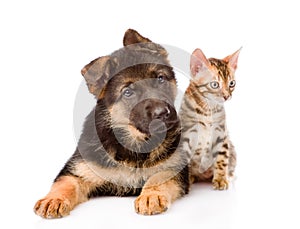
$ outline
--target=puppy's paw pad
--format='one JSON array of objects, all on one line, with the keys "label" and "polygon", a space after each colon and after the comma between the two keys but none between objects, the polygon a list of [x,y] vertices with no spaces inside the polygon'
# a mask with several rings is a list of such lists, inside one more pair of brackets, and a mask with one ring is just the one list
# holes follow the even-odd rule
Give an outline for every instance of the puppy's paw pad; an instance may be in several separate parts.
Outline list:
[{"label": "puppy's paw pad", "polygon": [[71,208],[70,201],[66,199],[60,198],[45,198],[38,201],[37,202],[34,207],[34,212],[38,215],[44,218],[50,219],[53,218],[60,218],[70,214]]},{"label": "puppy's paw pad", "polygon": [[140,195],[135,201],[135,209],[137,213],[145,215],[150,215],[159,214],[167,210],[170,204],[166,196],[157,194],[143,194],[145,195]]},{"label": "puppy's paw pad", "polygon": [[220,177],[218,178],[215,179],[215,177],[212,182],[213,184],[213,188],[216,190],[224,190],[228,189],[229,185],[229,181],[225,178]]}]

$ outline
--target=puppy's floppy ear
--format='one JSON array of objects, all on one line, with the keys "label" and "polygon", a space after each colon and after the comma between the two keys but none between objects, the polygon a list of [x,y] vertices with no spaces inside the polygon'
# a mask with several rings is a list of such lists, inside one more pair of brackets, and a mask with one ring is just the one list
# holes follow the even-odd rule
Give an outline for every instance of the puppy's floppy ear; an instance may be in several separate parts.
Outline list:
[{"label": "puppy's floppy ear", "polygon": [[132,29],[129,29],[125,32],[123,40],[123,45],[125,46],[138,43],[144,43],[151,42],[151,40],[147,38],[146,38],[141,35],[136,31]]},{"label": "puppy's floppy ear", "polygon": [[92,61],[84,67],[81,71],[81,73],[84,77],[86,81],[90,93],[98,97],[101,90],[105,85],[107,82],[109,78],[109,66],[108,61],[109,63],[110,56],[104,56],[96,59]]}]

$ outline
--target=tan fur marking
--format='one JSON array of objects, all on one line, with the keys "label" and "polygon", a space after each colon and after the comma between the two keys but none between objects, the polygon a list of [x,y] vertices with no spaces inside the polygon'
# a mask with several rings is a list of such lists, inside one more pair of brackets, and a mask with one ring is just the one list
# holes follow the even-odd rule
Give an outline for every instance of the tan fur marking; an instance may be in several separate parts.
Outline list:
[{"label": "tan fur marking", "polygon": [[170,207],[171,203],[180,197],[180,192],[181,190],[179,186],[177,181],[169,177],[174,175],[174,172],[161,172],[151,177],[145,185],[139,197],[135,201],[135,209],[137,213],[145,215],[150,215],[157,214],[161,213],[165,211]]},{"label": "tan fur marking", "polygon": [[84,161],[77,164],[73,172],[76,175],[80,176],[88,186],[90,192],[94,187],[102,185],[105,181],[102,177],[101,178],[93,168],[92,164],[88,163]]},{"label": "tan fur marking", "polygon": [[[175,153],[169,158],[165,161],[152,166],[148,168],[136,168],[127,163],[120,163],[119,166],[110,168],[103,168],[94,163],[90,162],[81,162],[76,165],[76,169],[72,172],[76,175],[79,175],[83,178],[85,182],[89,182],[92,187],[96,185],[101,185],[103,182],[108,181],[121,186],[124,186],[140,188],[140,179],[149,180],[146,184],[151,185],[149,184],[157,185],[166,181],[170,179],[176,175],[178,171],[169,172],[165,174],[159,171],[164,171],[171,167],[176,166],[182,159],[178,153]],[[153,176],[153,174],[161,174],[156,178],[156,175]]]},{"label": "tan fur marking", "polygon": [[34,208],[35,213],[40,216],[46,218],[57,218],[62,217],[68,215],[73,208],[80,203],[87,200],[87,194],[90,189],[90,185],[87,183],[83,183],[81,179],[76,177],[70,176],[62,176],[53,184],[51,189],[47,196],[37,202]]},{"label": "tan fur marking", "polygon": [[131,139],[135,140],[144,141],[147,136],[147,135],[141,132],[133,126],[132,125],[128,125],[128,128],[131,135]]}]

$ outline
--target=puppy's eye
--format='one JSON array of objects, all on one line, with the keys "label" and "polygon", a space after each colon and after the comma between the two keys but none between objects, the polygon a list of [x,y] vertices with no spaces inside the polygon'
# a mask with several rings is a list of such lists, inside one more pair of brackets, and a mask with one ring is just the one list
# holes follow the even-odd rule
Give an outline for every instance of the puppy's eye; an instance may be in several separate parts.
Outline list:
[{"label": "puppy's eye", "polygon": [[237,81],[233,80],[229,82],[229,87],[231,88],[235,87],[236,83],[236,82]]},{"label": "puppy's eye", "polygon": [[162,75],[158,75],[157,79],[159,83],[164,83],[165,79],[166,78]]},{"label": "puppy's eye", "polygon": [[217,81],[214,81],[210,82],[210,84],[211,88],[215,89],[219,88],[219,83]]},{"label": "puppy's eye", "polygon": [[129,88],[124,88],[122,94],[124,95],[122,96],[129,97],[133,95],[133,90]]}]

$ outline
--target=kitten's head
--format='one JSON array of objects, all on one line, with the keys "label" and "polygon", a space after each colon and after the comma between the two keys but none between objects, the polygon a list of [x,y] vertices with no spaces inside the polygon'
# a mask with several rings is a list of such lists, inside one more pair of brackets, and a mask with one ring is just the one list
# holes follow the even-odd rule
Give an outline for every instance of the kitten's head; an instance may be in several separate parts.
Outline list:
[{"label": "kitten's head", "polygon": [[232,92],[234,91],[236,82],[234,74],[237,67],[237,63],[239,54],[241,49],[230,55],[222,59],[210,58],[208,60],[200,49],[195,49],[191,57],[190,64],[191,73],[192,77],[192,82],[198,89],[202,95],[206,98],[216,102],[223,102],[231,98]]}]

